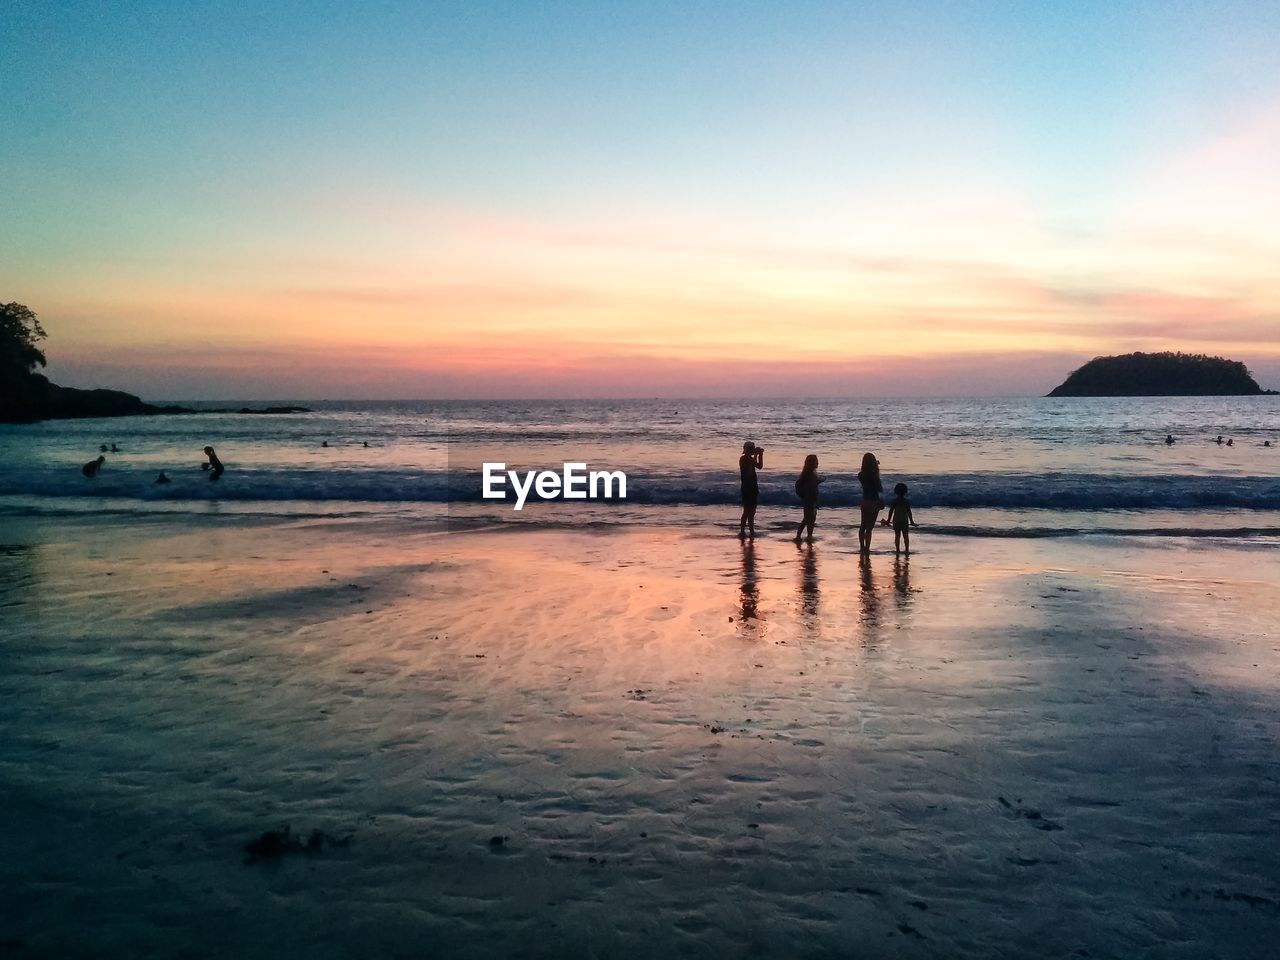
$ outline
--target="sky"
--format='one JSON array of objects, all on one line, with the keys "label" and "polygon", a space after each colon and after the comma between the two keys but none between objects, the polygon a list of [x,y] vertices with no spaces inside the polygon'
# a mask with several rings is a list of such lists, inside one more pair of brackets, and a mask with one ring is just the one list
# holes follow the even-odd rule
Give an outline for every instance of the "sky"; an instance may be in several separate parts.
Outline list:
[{"label": "sky", "polygon": [[48,375],[67,386],[110,386],[158,399],[725,396],[1042,395],[1093,355],[1171,349],[1242,359],[1266,387],[1280,384],[1280,5],[1251,2],[879,2],[426,2],[8,2],[0,7],[0,298],[36,309],[47,331]]}]

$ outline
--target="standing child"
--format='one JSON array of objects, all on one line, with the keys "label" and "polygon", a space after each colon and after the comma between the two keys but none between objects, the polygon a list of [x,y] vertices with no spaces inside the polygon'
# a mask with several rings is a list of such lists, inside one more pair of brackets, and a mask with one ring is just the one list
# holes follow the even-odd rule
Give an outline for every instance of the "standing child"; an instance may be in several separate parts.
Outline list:
[{"label": "standing child", "polygon": [[901,552],[905,546],[905,552],[909,555],[910,551],[909,536],[909,526],[916,526],[907,496],[908,488],[905,483],[898,483],[894,488],[895,498],[890,505],[886,520],[894,529],[895,537],[895,552]]},{"label": "standing child", "polygon": [[802,503],[804,512],[795,537],[796,543],[800,542],[802,533],[808,527],[808,540],[812,541],[816,515],[818,496],[818,486],[824,480],[817,475],[818,457],[811,454],[806,457],[802,472],[795,485],[796,492]]}]

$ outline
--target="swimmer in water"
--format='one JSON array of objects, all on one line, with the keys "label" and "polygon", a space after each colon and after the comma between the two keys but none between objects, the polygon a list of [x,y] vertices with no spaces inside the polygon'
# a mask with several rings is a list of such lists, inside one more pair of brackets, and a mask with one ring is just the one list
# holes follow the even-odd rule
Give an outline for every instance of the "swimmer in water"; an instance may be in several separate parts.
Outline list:
[{"label": "swimmer in water", "polygon": [[1166,437],[1164,442],[1168,445],[1172,445],[1176,442],[1172,435],[1170,434],[1166,436]]},{"label": "swimmer in water", "polygon": [[105,461],[105,456],[99,455],[96,460],[92,460],[86,463],[82,466],[82,472],[85,477],[90,478],[96,477],[102,465]]},{"label": "swimmer in water", "polygon": [[172,482],[167,476],[164,471],[161,471],[154,482],[158,484],[167,484]]},{"label": "swimmer in water", "polygon": [[208,462],[201,467],[210,471],[210,481],[217,481],[224,471],[224,467],[217,456],[212,446],[206,446],[202,449],[208,458]]},{"label": "swimmer in water", "polygon": [[1226,446],[1230,447],[1233,446],[1233,440],[1232,438],[1228,438],[1226,442]]}]

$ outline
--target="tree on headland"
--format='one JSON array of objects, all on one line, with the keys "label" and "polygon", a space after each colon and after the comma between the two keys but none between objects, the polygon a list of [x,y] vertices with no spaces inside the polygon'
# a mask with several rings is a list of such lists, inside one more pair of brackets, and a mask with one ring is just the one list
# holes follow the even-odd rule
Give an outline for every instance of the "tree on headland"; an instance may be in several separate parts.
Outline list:
[{"label": "tree on headland", "polygon": [[0,367],[6,383],[13,378],[32,373],[36,366],[46,366],[45,354],[37,345],[38,341],[45,339],[46,334],[34,312],[24,304],[11,302],[0,306]]},{"label": "tree on headland", "polygon": [[46,366],[46,356],[38,344],[47,337],[35,311],[23,304],[11,302],[0,306],[0,422],[28,422],[49,418],[111,416],[157,412],[160,408],[151,407],[132,395],[112,390],[84,390],[62,387],[52,383],[35,369]]},{"label": "tree on headland", "polygon": [[[136,396],[122,391],[101,388],[87,389],[58,386],[35,369],[46,366],[46,356],[38,344],[46,338],[46,333],[34,311],[22,303],[11,302],[0,305],[0,423],[28,423],[46,419],[84,418],[169,414],[192,414],[194,410],[178,406],[159,406],[146,403]],[[306,412],[306,408],[291,406],[255,410],[243,408],[240,413],[283,413]],[[218,410],[212,412],[225,413],[238,411]]]},{"label": "tree on headland", "polygon": [[8,415],[28,407],[42,387],[44,381],[34,373],[35,369],[46,365],[46,358],[38,343],[47,336],[34,311],[21,303],[11,302],[0,305],[0,419],[8,419]]}]

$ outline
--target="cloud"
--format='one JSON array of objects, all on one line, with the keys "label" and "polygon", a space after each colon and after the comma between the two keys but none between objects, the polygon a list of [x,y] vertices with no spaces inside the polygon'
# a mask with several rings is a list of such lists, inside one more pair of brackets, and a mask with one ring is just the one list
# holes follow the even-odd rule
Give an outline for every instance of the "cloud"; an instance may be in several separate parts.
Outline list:
[{"label": "cloud", "polygon": [[1280,192],[1275,189],[1276,170],[1280,168],[1280,99],[1273,98],[1241,108],[1225,126],[1202,140],[1190,142],[1142,167],[1120,193],[1122,199],[1107,233],[1107,249],[1121,258],[1119,262],[1184,285],[1191,282],[1217,284],[1272,277],[1280,243],[1273,225],[1280,220]]},{"label": "cloud", "polygon": [[1069,230],[1050,222],[1027,196],[996,183],[971,196],[943,181],[921,196],[830,197],[831,210],[812,218],[749,206],[725,214],[607,195],[596,209],[523,216],[511,210],[467,209],[394,194],[285,196],[278,205],[316,226],[316,237],[251,237],[240,249],[179,250],[144,259],[73,264],[23,294],[53,331],[50,353],[72,376],[155,391],[310,396],[481,395],[723,394],[743,375],[776,393],[1041,393],[1091,356],[1132,350],[1185,349],[1228,355],[1265,370],[1280,362],[1280,287],[1274,281],[1280,196],[1272,187],[1280,161],[1280,103],[1253,108],[1232,126],[1144,167],[1113,216]]}]

